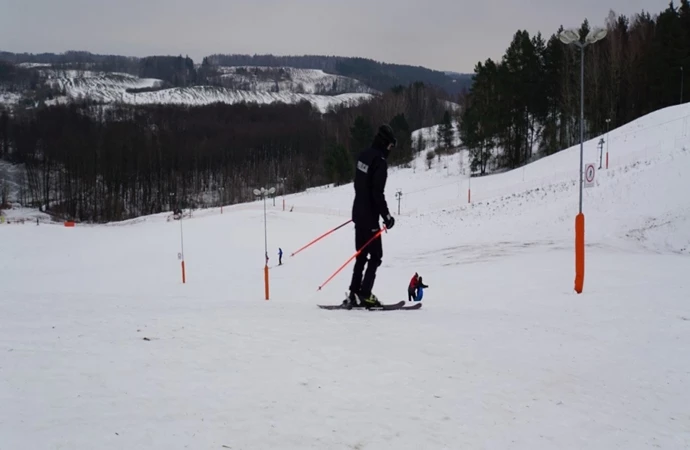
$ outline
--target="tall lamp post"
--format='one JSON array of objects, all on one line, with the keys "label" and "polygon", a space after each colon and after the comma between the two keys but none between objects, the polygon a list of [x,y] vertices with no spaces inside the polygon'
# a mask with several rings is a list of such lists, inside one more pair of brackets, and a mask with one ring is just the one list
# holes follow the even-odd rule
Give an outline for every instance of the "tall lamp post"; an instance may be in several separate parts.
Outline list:
[{"label": "tall lamp post", "polygon": [[403,193],[402,190],[398,189],[395,195],[398,201],[398,207],[397,214],[400,215],[400,204]]},{"label": "tall lamp post", "polygon": [[280,186],[282,197],[282,209],[284,212],[285,208],[285,185],[286,177],[282,177],[277,180],[280,182]]},{"label": "tall lamp post", "polygon": [[259,189],[254,189],[253,191],[254,195],[263,199],[264,207],[264,220],[265,242],[265,260],[264,273],[265,295],[265,300],[269,300],[269,288],[268,265],[267,238],[266,211],[266,197],[275,193],[276,189],[272,187],[268,190],[263,187]]},{"label": "tall lamp post", "polygon": [[581,68],[580,87],[581,91],[580,106],[580,142],[579,189],[579,211],[575,222],[576,234],[575,238],[576,264],[575,290],[578,294],[582,292],[584,281],[584,270],[585,248],[584,236],[585,232],[585,221],[582,209],[583,183],[583,155],[584,133],[584,53],[585,47],[602,39],[606,36],[607,30],[600,28],[593,28],[588,34],[582,42],[578,31],[573,29],[565,30],[558,35],[561,42],[567,45],[572,44],[580,48],[581,62]]},{"label": "tall lamp post", "polygon": [[603,146],[604,142],[605,142],[603,138],[601,138],[598,145],[599,145],[600,153],[600,161],[599,170],[603,169],[602,168],[603,160]]}]

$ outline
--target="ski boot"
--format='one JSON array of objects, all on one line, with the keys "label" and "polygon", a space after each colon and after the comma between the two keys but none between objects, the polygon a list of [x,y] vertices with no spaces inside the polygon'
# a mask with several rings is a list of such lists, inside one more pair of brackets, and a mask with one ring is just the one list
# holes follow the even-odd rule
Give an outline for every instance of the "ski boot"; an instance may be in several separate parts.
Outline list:
[{"label": "ski boot", "polygon": [[353,308],[358,306],[357,296],[354,292],[350,291],[349,294],[346,295],[346,299],[342,302],[342,307],[349,310]]},{"label": "ski boot", "polygon": [[363,296],[357,295],[358,298],[361,306],[366,307],[364,308],[378,307],[382,306],[381,302],[378,299],[373,293],[371,293],[367,296]]}]

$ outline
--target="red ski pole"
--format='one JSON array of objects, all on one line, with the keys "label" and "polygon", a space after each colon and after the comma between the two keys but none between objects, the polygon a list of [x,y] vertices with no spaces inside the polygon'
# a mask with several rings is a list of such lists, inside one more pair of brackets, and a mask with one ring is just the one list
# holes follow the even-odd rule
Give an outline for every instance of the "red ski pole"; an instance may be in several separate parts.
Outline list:
[{"label": "red ski pole", "polygon": [[365,248],[373,241],[377,238],[380,237],[383,232],[386,228],[380,230],[371,238],[358,250],[336,271],[320,286],[318,287],[317,291],[319,291],[339,273],[346,265],[360,254],[364,248]]},{"label": "red ski pole", "polygon": [[327,232],[315,239],[310,242],[298,250],[294,252],[289,256],[294,256],[298,253],[307,248],[328,235],[341,228],[351,222],[352,222],[352,218],[350,220]]}]

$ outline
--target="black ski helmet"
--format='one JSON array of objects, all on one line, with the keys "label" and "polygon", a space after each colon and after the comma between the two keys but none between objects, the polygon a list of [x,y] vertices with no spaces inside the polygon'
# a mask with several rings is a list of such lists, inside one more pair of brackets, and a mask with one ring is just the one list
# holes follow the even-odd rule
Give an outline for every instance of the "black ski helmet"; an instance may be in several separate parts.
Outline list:
[{"label": "black ski helmet", "polygon": [[393,129],[388,124],[384,124],[379,127],[378,132],[376,138],[380,139],[386,147],[390,144],[393,144],[394,148],[397,144],[397,140],[394,133]]}]

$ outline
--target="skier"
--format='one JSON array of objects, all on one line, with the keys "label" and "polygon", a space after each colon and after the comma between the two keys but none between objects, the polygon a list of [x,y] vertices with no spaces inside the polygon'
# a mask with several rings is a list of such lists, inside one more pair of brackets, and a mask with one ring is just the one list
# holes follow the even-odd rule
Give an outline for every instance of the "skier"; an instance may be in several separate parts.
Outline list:
[{"label": "skier", "polygon": [[[355,225],[355,238],[356,250],[360,250],[368,242],[380,231],[379,217],[381,217],[387,229],[391,229],[396,222],[389,212],[384,192],[387,179],[387,159],[391,150],[398,143],[391,128],[388,124],[380,126],[371,146],[360,153],[356,164],[354,181],[355,197],[352,208],[352,220]],[[357,256],[350,285],[348,298],[343,303],[349,306],[377,306],[382,304],[372,292],[377,268],[381,265],[383,252],[380,234]],[[363,275],[365,265],[367,266],[365,275]]]},{"label": "skier", "polygon": [[279,265],[282,265],[282,258],[283,252],[281,248],[279,248],[278,257],[279,255]]}]

